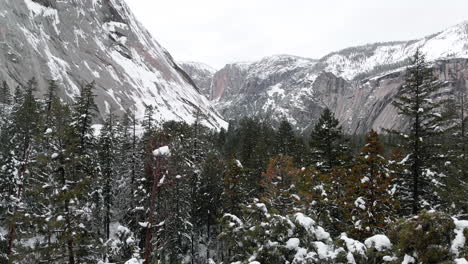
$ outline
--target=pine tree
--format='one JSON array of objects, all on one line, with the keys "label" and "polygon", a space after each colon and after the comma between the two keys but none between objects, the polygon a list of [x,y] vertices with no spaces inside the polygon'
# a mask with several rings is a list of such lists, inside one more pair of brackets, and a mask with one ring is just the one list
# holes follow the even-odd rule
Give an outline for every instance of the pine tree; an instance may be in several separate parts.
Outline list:
[{"label": "pine tree", "polygon": [[47,98],[43,104],[42,109],[43,122],[38,129],[43,132],[38,134],[38,143],[36,159],[36,163],[31,168],[31,173],[32,177],[28,184],[28,190],[27,195],[30,202],[23,219],[27,220],[29,225],[38,235],[44,238],[36,242],[35,251],[31,253],[31,249],[26,249],[22,253],[22,257],[34,258],[29,261],[39,263],[62,263],[70,257],[62,248],[66,240],[65,233],[67,226],[65,219],[68,219],[64,208],[64,202],[67,198],[64,195],[64,188],[66,187],[65,170],[64,171],[66,157],[64,155],[67,144],[67,139],[70,128],[71,118],[70,108],[61,103],[55,92],[56,87],[52,81],[49,86]]},{"label": "pine tree", "polygon": [[111,209],[114,203],[113,198],[113,192],[114,194],[113,186],[117,176],[117,158],[118,136],[116,133],[116,128],[118,125],[115,117],[110,113],[100,134],[99,145],[99,151],[98,149],[100,171],[102,179],[101,183],[103,200],[103,216],[104,236],[105,240],[110,240],[110,226],[112,218]]},{"label": "pine tree", "polygon": [[21,216],[24,211],[24,194],[26,190],[27,181],[29,180],[30,172],[29,168],[35,156],[35,137],[38,133],[37,129],[39,120],[39,108],[34,93],[37,88],[36,80],[30,80],[25,88],[24,94],[19,91],[15,97],[15,104],[12,111],[12,122],[9,128],[11,137],[10,139],[11,147],[9,156],[7,158],[7,163],[3,169],[6,174],[4,179],[9,183],[8,193],[11,195],[9,204],[8,225],[8,236],[7,255],[13,258],[15,244],[19,231],[17,230],[22,228],[21,223]]},{"label": "pine tree", "polygon": [[312,160],[321,171],[328,172],[334,167],[343,165],[348,157],[348,148],[346,144],[346,140],[342,132],[342,129],[334,115],[327,107],[321,115],[311,134],[310,146],[312,151]]},{"label": "pine tree", "polygon": [[297,177],[299,173],[299,169],[295,168],[291,157],[279,155],[275,157],[271,160],[266,172],[262,174],[262,179],[260,184],[263,188],[263,192],[260,196],[260,201],[266,203],[271,208],[278,212],[281,215],[285,215],[294,212],[298,209],[296,204],[300,198],[297,195],[296,185]]},{"label": "pine tree", "polygon": [[203,164],[200,176],[200,186],[196,200],[196,212],[197,218],[196,227],[200,229],[202,239],[206,249],[206,261],[212,257],[211,252],[215,249],[213,248],[217,233],[217,221],[221,215],[220,216],[221,210],[220,206],[221,202],[221,195],[223,190],[222,186],[223,164],[218,155],[214,152],[209,152],[206,159]]},{"label": "pine tree", "polygon": [[246,173],[244,168],[240,161],[234,159],[230,159],[226,165],[226,169],[223,178],[223,192],[221,196],[222,205],[223,213],[228,213],[236,215],[240,214],[243,203],[244,205],[247,201],[246,180]]},{"label": "pine tree", "polygon": [[280,122],[280,124],[277,132],[275,138],[275,153],[278,154],[282,154],[288,156],[293,156],[295,153],[295,144],[296,142],[294,133],[293,129],[291,125],[288,121],[284,120]]},{"label": "pine tree", "polygon": [[0,89],[0,104],[10,105],[12,103],[11,98],[11,92],[9,87],[6,81],[3,81],[1,86]]},{"label": "pine tree", "polygon": [[392,190],[392,184],[396,174],[390,169],[389,162],[382,156],[383,152],[383,147],[380,142],[378,134],[374,131],[371,131],[366,138],[366,144],[346,179],[345,193],[343,204],[349,218],[351,228],[349,230],[353,237],[360,239],[364,239],[372,235],[383,233],[389,224],[395,221],[398,209],[398,205]]},{"label": "pine tree", "polygon": [[396,99],[393,104],[398,110],[400,114],[406,117],[409,121],[409,129],[408,133],[392,131],[398,135],[402,143],[401,148],[406,151],[407,155],[405,162],[407,164],[409,172],[405,177],[406,181],[402,188],[411,187],[406,192],[406,197],[402,197],[403,202],[402,206],[406,208],[410,207],[413,214],[417,214],[422,206],[434,206],[438,198],[436,194],[437,185],[433,182],[440,182],[437,166],[440,162],[438,159],[441,145],[437,143],[437,139],[443,133],[442,122],[440,111],[441,102],[436,101],[437,92],[439,88],[436,81],[432,68],[428,66],[424,55],[418,49],[411,60],[411,65],[407,68],[405,84],[399,89]]},{"label": "pine tree", "polygon": [[97,167],[94,157],[97,156],[95,152],[95,140],[92,125],[92,121],[97,109],[94,100],[94,82],[84,85],[73,109],[71,126],[66,136],[66,147],[62,157],[62,186],[63,204],[65,213],[64,217],[66,225],[62,238],[66,245],[68,260],[70,264],[95,261],[100,252],[99,248],[100,244],[98,240],[101,227],[96,225],[93,221],[92,217],[100,208],[100,204],[95,198],[99,188],[95,189],[95,180],[98,178],[96,169]]},{"label": "pine tree", "polygon": [[196,123],[192,126],[182,122],[175,122],[171,121],[163,124],[163,128],[160,133],[164,134],[167,138],[171,152],[171,156],[167,160],[164,179],[160,186],[160,192],[157,219],[157,223],[161,223],[158,227],[158,242],[161,253],[161,258],[171,263],[177,263],[185,259],[189,259],[194,262],[196,258],[194,250],[196,243],[195,239],[194,220],[194,206],[196,199],[193,192],[198,193],[199,183],[199,174],[195,169],[197,160],[202,157],[198,144],[202,143],[194,136],[201,132],[200,128],[196,128]]},{"label": "pine tree", "polygon": [[443,206],[453,213],[464,213],[468,212],[468,204],[463,195],[468,191],[468,138],[466,134],[468,117],[467,118],[468,107],[466,89],[466,82],[463,75],[461,76],[453,76],[454,81],[454,88],[453,92],[449,98],[444,104],[445,108],[442,117],[446,124],[447,130],[447,136],[443,138],[443,148],[442,150],[447,157],[447,161],[441,169],[446,176],[443,180],[443,186],[441,194]]}]

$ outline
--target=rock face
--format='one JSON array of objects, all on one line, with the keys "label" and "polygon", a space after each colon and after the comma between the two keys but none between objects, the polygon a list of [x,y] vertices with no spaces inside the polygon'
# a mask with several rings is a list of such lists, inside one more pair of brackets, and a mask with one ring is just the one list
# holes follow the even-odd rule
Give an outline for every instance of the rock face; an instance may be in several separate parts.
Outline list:
[{"label": "rock face", "polygon": [[195,83],[198,88],[202,94],[209,98],[211,97],[211,83],[214,75],[216,71],[215,69],[205,64],[196,62],[178,62],[178,64],[191,78]]},{"label": "rock face", "polygon": [[25,84],[28,79],[36,77],[39,84],[39,94],[44,93],[48,79],[57,80],[60,86],[60,96],[66,101],[71,102],[78,93],[83,82],[96,81],[96,99],[101,115],[111,111],[120,114],[126,111],[134,111],[137,117],[143,116],[146,105],[154,105],[157,120],[183,120],[189,122],[194,122],[194,112],[199,109],[207,116],[206,125],[218,128],[226,124],[211,106],[210,102],[200,94],[192,80],[174,61],[169,53],[157,43],[135,18],[123,0],[72,0],[68,1],[50,0],[1,0],[0,5],[0,79],[6,80],[12,88],[18,84]]},{"label": "rock face", "polygon": [[399,116],[391,103],[398,89],[404,81],[404,70],[410,58],[419,47],[426,54],[427,60],[433,62],[435,74],[443,81],[449,90],[468,77],[465,57],[468,58],[468,23],[462,23],[439,33],[417,40],[402,42],[379,43],[345,49],[328,55],[319,60],[284,55],[268,57],[256,62],[229,64],[214,74],[211,93],[217,109],[227,119],[236,119],[243,116],[257,116],[271,118],[274,123],[286,118],[300,130],[308,130],[318,118],[326,106],[333,110],[347,133],[365,133],[370,129],[380,130],[386,128],[406,128],[407,122]]}]

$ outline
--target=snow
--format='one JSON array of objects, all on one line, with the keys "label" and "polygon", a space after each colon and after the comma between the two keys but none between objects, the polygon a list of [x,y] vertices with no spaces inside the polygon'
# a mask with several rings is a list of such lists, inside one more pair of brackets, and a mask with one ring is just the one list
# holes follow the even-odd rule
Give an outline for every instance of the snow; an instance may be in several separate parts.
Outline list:
[{"label": "snow", "polygon": [[396,261],[398,258],[397,257],[385,256],[383,257],[383,261],[387,262]]},{"label": "snow", "polygon": [[127,264],[141,264],[144,262],[141,260],[139,260],[135,258],[133,258],[124,263]]},{"label": "snow", "polygon": [[177,63],[181,65],[187,65],[200,71],[204,72],[208,72],[212,74],[216,73],[217,71],[218,70],[204,63],[191,61],[181,61]]},{"label": "snow", "polygon": [[283,84],[279,83],[270,88],[267,92],[268,96],[271,97],[275,95],[275,96],[279,96],[284,97],[285,95],[285,90],[281,88]]},{"label": "snow", "polygon": [[320,259],[326,259],[330,257],[330,250],[329,246],[324,243],[320,241],[316,241],[318,242],[314,242],[314,245],[317,251],[317,253]]},{"label": "snow", "polygon": [[161,147],[153,151],[153,155],[157,157],[166,156],[166,157],[171,156],[171,154],[170,150],[168,146],[164,146],[162,147]]},{"label": "snow", "polygon": [[241,220],[236,216],[232,214],[226,214],[224,215],[232,219],[240,228],[241,226],[242,228],[243,224],[242,220]]},{"label": "snow", "polygon": [[314,226],[316,223],[314,220],[309,217],[306,216],[302,213],[296,213],[295,215],[295,219],[299,224],[307,229],[308,229]]},{"label": "snow", "polygon": [[389,65],[403,62],[404,60],[413,55],[418,48],[425,54],[428,61],[432,61],[441,58],[454,58],[452,57],[464,58],[468,57],[468,50],[466,44],[468,37],[468,33],[466,30],[466,22],[447,29],[437,34],[414,41],[369,44],[364,46],[350,48],[346,50],[333,53],[327,56],[325,59],[326,66],[325,71],[329,71],[338,76],[351,80],[359,74],[369,72],[375,68],[382,65]]},{"label": "snow", "polygon": [[146,228],[150,225],[149,224],[148,222],[138,222],[138,223],[141,227]]},{"label": "snow", "polygon": [[242,163],[238,160],[236,160],[236,163],[237,167],[242,168],[243,168],[243,167]]},{"label": "snow", "polygon": [[454,260],[455,262],[455,264],[468,264],[468,260],[467,262],[466,258],[459,258]]},{"label": "snow", "polygon": [[163,176],[160,180],[158,184],[158,186],[162,186],[164,184],[165,180],[165,176]]},{"label": "snow", "polygon": [[364,242],[367,248],[374,248],[378,250],[378,251],[382,251],[386,249],[390,249],[392,247],[392,243],[391,243],[389,238],[388,237],[384,235],[378,234],[366,239]]},{"label": "snow", "polygon": [[366,203],[362,197],[359,197],[355,200],[354,205],[357,207],[363,210],[367,209],[366,208]]},{"label": "snow", "polygon": [[365,245],[362,243],[358,241],[351,238],[347,237],[346,233],[342,233],[340,237],[340,239],[344,241],[346,246],[346,247],[350,253],[356,253],[362,255],[364,255],[365,254],[367,249]]},{"label": "snow", "polygon": [[324,241],[330,239],[330,234],[323,229],[323,228],[319,226],[315,230],[315,234],[317,239],[320,240]]},{"label": "snow", "polygon": [[52,159],[56,159],[59,155],[58,153],[53,153],[51,156]]},{"label": "snow", "polygon": [[402,264],[416,263],[416,259],[415,261],[414,257],[410,256],[406,254],[405,254]]},{"label": "snow", "polygon": [[363,184],[370,181],[370,179],[366,176],[364,177],[360,180],[362,184]]},{"label": "snow", "polygon": [[[172,59],[166,50],[157,43],[147,31],[136,19],[126,4],[122,1],[112,1],[125,23],[100,19],[107,16],[105,9],[101,8],[103,0],[78,1],[82,6],[75,12],[70,9],[61,6],[57,9],[44,6],[33,0],[17,0],[25,3],[27,23],[20,23],[16,26],[23,32],[28,46],[23,48],[30,48],[46,63],[49,69],[49,75],[43,78],[56,80],[66,92],[68,99],[72,99],[79,94],[79,86],[83,80],[97,79],[96,84],[98,97],[104,96],[111,90],[115,92],[115,97],[111,95],[113,101],[107,101],[112,107],[125,105],[127,111],[129,106],[134,106],[137,119],[143,118],[145,106],[151,105],[155,107],[157,117],[163,121],[184,121],[191,124],[195,121],[193,112],[198,109],[208,117],[202,121],[205,126],[216,129],[226,128],[227,124],[212,106],[208,100],[204,97],[178,72]],[[64,37],[63,42],[67,52],[61,52],[56,43],[56,34]],[[93,24],[91,28],[87,26],[76,26],[69,21],[87,21]],[[58,31],[66,27],[70,30],[69,34],[63,35]],[[106,66],[101,67],[95,66],[100,60],[105,61]],[[15,16],[7,12],[0,11],[2,16]],[[59,21],[65,13],[70,19]],[[109,39],[109,35],[120,45],[115,45]],[[130,59],[120,53],[129,54]],[[91,58],[99,58],[98,62]],[[104,102],[98,98],[99,103]],[[16,55],[21,58],[21,53]],[[11,52],[17,52],[11,48]],[[102,106],[98,105],[101,111]]]},{"label": "snow", "polygon": [[291,250],[295,250],[299,247],[300,241],[298,238],[290,238],[286,243],[286,248],[290,249]]},{"label": "snow", "polygon": [[454,218],[454,223],[456,227],[454,231],[456,235],[453,241],[452,242],[451,248],[451,252],[457,256],[459,255],[459,251],[464,247],[466,243],[466,239],[463,233],[463,232],[467,227],[468,229],[468,220],[458,220]]}]

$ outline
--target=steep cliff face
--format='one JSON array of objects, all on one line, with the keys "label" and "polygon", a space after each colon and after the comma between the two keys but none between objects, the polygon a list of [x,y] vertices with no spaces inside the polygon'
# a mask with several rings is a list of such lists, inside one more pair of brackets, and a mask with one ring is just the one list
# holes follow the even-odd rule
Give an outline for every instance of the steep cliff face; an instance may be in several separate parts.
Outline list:
[{"label": "steep cliff face", "polygon": [[95,80],[96,84],[96,99],[101,116],[110,111],[120,114],[126,111],[135,112],[137,117],[142,117],[146,105],[155,105],[156,119],[194,121],[193,113],[199,109],[207,116],[207,125],[215,128],[226,124],[212,107],[207,99],[199,93],[191,79],[174,61],[169,53],[161,47],[135,18],[123,0],[71,0],[67,1],[49,0],[1,0],[0,5],[0,79],[4,79],[12,86],[23,84],[32,77],[36,77],[39,83],[39,95],[45,91],[48,78],[59,81],[61,98],[70,103],[78,93],[83,82]]},{"label": "steep cliff face", "polygon": [[203,63],[193,62],[177,62],[180,66],[191,78],[195,83],[200,92],[208,98],[212,97],[211,96],[211,84],[213,77],[216,72],[214,68]]},{"label": "steep cliff face", "polygon": [[447,81],[448,90],[465,75],[466,67],[464,58],[468,58],[468,23],[462,23],[439,33],[417,40],[402,42],[379,43],[345,49],[328,55],[319,60],[284,55],[268,57],[256,62],[248,63],[229,64],[214,74],[211,90],[217,109],[228,119],[236,119],[243,116],[260,116],[271,118],[275,123],[285,118],[299,129],[306,130],[315,122],[326,106],[333,110],[347,133],[364,133],[372,128],[378,130],[386,128],[405,128],[407,122],[399,116],[391,104],[395,94],[404,81],[404,70],[410,58],[419,47],[426,55],[428,61],[433,61],[435,74],[442,80]]}]

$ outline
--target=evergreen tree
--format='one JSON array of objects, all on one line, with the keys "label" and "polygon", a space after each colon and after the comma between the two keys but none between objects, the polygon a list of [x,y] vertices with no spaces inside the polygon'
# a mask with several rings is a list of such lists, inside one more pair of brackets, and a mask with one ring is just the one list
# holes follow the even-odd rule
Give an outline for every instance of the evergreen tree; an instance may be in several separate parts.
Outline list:
[{"label": "evergreen tree", "polygon": [[35,145],[36,147],[35,137],[38,133],[37,129],[39,120],[39,107],[34,95],[37,85],[36,80],[30,80],[25,88],[24,94],[19,92],[15,97],[15,104],[12,111],[12,121],[7,133],[11,136],[10,141],[10,152],[6,158],[7,160],[2,171],[6,174],[4,179],[7,185],[7,192],[10,196],[7,198],[8,210],[7,216],[8,228],[8,236],[7,255],[13,258],[15,243],[20,233],[18,229],[22,230],[21,217],[25,209],[24,205],[24,194],[26,190],[26,186],[30,176],[30,167],[36,153]]},{"label": "evergreen tree", "polygon": [[6,81],[3,81],[1,86],[0,89],[0,104],[10,105],[12,103],[11,96],[11,92],[9,87]]},{"label": "evergreen tree", "polygon": [[31,168],[31,179],[28,183],[28,187],[27,196],[29,200],[27,209],[24,214],[23,218],[37,235],[44,238],[36,241],[35,250],[31,252],[31,248],[26,248],[22,254],[22,258],[30,258],[29,261],[36,263],[62,263],[70,259],[68,253],[62,249],[66,241],[65,234],[67,227],[67,223],[64,219],[68,219],[64,207],[64,203],[67,199],[63,190],[67,187],[64,167],[66,162],[65,151],[67,146],[68,134],[70,129],[71,117],[70,109],[61,103],[55,92],[55,85],[49,85],[47,100],[42,105],[43,124],[38,129],[44,133],[39,133],[38,137],[36,163]]},{"label": "evergreen tree", "polygon": [[94,100],[94,83],[89,83],[82,87],[80,95],[76,98],[76,102],[72,114],[72,122],[66,136],[66,145],[61,162],[64,166],[59,170],[63,170],[62,175],[62,191],[64,211],[64,217],[66,225],[61,239],[65,242],[68,259],[69,264],[82,263],[91,263],[99,257],[101,244],[98,239],[101,228],[93,221],[92,217],[101,207],[100,201],[95,199],[99,188],[95,188],[96,179],[98,179],[96,168],[98,167],[95,159],[96,155],[95,150],[95,140],[92,126],[92,121],[97,109]]},{"label": "evergreen tree", "polygon": [[226,169],[223,178],[223,191],[221,197],[223,213],[228,213],[236,215],[240,214],[243,203],[244,205],[247,201],[246,180],[246,173],[244,168],[240,161],[234,159],[230,159],[226,165]]},{"label": "evergreen tree", "polygon": [[284,120],[280,122],[280,124],[277,132],[275,138],[275,153],[278,154],[282,154],[288,156],[293,156],[295,153],[295,144],[296,142],[294,133],[293,129],[291,125],[288,121]]},{"label": "evergreen tree", "polygon": [[98,149],[100,171],[102,179],[101,181],[103,204],[103,218],[104,236],[105,240],[110,240],[110,226],[112,218],[111,209],[113,206],[113,187],[117,174],[117,158],[118,136],[116,133],[116,128],[118,125],[113,115],[109,114],[100,135],[99,142],[99,151]]},{"label": "evergreen tree", "polygon": [[395,177],[394,173],[391,169],[387,160],[382,156],[383,152],[383,147],[380,142],[378,134],[374,131],[371,131],[366,138],[366,144],[351,170],[350,175],[346,177],[345,195],[342,206],[347,210],[346,214],[350,222],[351,229],[349,230],[353,237],[360,239],[364,239],[376,234],[384,233],[388,225],[396,220],[396,213],[398,210],[398,205],[396,200],[393,196],[392,184]]},{"label": "evergreen tree", "polygon": [[454,81],[454,90],[450,97],[444,104],[445,111],[441,114],[447,128],[447,136],[441,139],[443,143],[442,152],[447,156],[447,160],[441,170],[446,176],[443,180],[443,186],[441,194],[443,207],[453,213],[464,213],[468,212],[468,204],[463,195],[468,191],[468,138],[466,134],[468,117],[465,115],[468,111],[468,107],[466,91],[466,84],[464,76],[453,76]]},{"label": "evergreen tree", "polygon": [[407,155],[404,161],[408,168],[409,173],[405,176],[405,184],[399,187],[404,188],[409,187],[402,198],[404,208],[411,208],[411,212],[414,214],[418,213],[421,207],[433,207],[438,199],[436,183],[440,182],[437,164],[440,164],[439,155],[441,145],[437,141],[443,132],[440,110],[441,102],[436,101],[437,92],[439,88],[432,70],[425,61],[425,56],[418,49],[411,60],[411,65],[407,68],[405,84],[399,89],[396,99],[393,104],[398,110],[400,114],[406,117],[409,121],[409,129],[408,134],[403,132],[392,131],[400,136],[401,148],[406,151]]},{"label": "evergreen tree", "polygon": [[259,184],[263,186],[263,192],[260,196],[260,200],[276,211],[281,215],[285,215],[293,212],[298,209],[297,206],[298,200],[300,199],[297,195],[296,185],[297,177],[299,173],[299,169],[295,168],[291,157],[279,155],[275,157],[271,160],[266,172],[262,174],[262,180]]},{"label": "evergreen tree", "polygon": [[331,170],[332,168],[343,165],[348,157],[348,148],[346,144],[346,140],[342,132],[342,129],[334,115],[327,107],[321,115],[311,134],[311,139],[310,144],[312,152],[312,160],[321,171],[327,172]]},{"label": "evergreen tree", "polygon": [[216,238],[218,234],[217,229],[217,222],[220,217],[221,209],[220,207],[221,203],[221,195],[223,191],[222,184],[222,176],[224,171],[223,164],[218,155],[213,152],[209,152],[206,159],[203,164],[201,171],[200,186],[196,201],[196,211],[197,219],[196,226],[200,229],[202,240],[202,242],[206,248],[206,261],[213,257],[211,252],[215,250],[214,246]]},{"label": "evergreen tree", "polygon": [[291,125],[287,120],[283,120],[280,124],[275,136],[275,154],[282,154],[288,156],[293,157],[296,163],[302,163],[304,160],[304,150],[305,146],[303,146],[302,139],[296,137],[293,129]]}]

